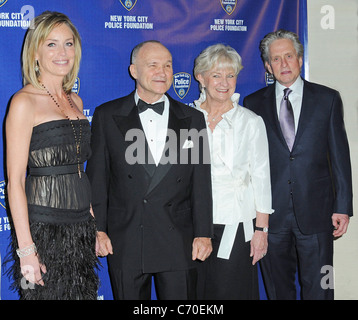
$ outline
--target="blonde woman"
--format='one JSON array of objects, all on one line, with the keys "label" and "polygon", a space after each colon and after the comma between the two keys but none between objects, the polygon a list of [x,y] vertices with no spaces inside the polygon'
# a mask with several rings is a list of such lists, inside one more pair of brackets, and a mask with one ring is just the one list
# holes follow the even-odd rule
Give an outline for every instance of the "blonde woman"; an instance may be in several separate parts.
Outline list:
[{"label": "blonde woman", "polygon": [[90,211],[90,184],[83,170],[83,164],[90,155],[90,125],[83,113],[83,104],[81,99],[71,91],[78,73],[81,56],[81,41],[77,30],[66,15],[55,12],[45,12],[33,20],[24,42],[22,59],[24,87],[13,96],[6,121],[7,169],[8,182],[7,187],[9,205],[15,232],[12,255],[15,261],[9,273],[15,278],[13,286],[19,293],[21,299],[97,299],[98,278],[95,269],[97,261],[95,249],[96,237],[95,223]]}]

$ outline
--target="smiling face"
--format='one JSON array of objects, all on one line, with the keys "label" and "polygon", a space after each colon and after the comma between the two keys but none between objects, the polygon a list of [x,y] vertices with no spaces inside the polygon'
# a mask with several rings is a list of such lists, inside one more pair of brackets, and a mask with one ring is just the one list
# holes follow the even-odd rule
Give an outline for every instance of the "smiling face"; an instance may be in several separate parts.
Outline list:
[{"label": "smiling face", "polygon": [[160,99],[164,93],[168,91],[172,83],[173,78],[172,57],[169,51],[162,45],[158,43],[146,43],[139,50],[134,63],[130,65],[130,73],[136,81],[136,86],[140,97],[148,103],[152,103]]},{"label": "smiling face", "polygon": [[52,30],[46,38],[40,45],[34,58],[38,61],[40,70],[41,78],[50,76],[63,77],[67,75],[73,68],[75,55],[74,38],[71,29],[64,23],[53,28]]},{"label": "smiling face", "polygon": [[278,82],[283,85],[287,87],[291,86],[296,80],[300,75],[303,62],[302,57],[298,57],[292,41],[288,39],[280,39],[273,41],[269,48],[270,56],[270,63],[266,63],[266,67],[269,72],[273,74]]},{"label": "smiling face", "polygon": [[212,101],[224,103],[227,102],[231,105],[231,96],[235,93],[237,77],[233,68],[231,67],[218,67],[216,64],[212,69],[208,71],[203,74],[198,74],[197,78],[201,84],[201,86],[206,88],[206,96],[209,104]]}]

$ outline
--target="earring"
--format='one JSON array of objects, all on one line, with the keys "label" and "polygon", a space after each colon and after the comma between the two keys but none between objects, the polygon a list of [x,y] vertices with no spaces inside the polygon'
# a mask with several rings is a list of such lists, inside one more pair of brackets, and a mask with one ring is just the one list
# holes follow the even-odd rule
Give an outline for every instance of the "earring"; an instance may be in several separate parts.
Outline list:
[{"label": "earring", "polygon": [[36,60],[35,66],[34,70],[35,68],[35,72],[39,72],[39,67],[38,60]]}]

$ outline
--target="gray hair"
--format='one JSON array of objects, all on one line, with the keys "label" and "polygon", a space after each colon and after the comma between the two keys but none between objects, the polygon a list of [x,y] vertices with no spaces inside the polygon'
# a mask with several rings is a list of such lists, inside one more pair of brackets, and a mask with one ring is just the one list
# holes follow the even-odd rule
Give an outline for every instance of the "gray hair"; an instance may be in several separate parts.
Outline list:
[{"label": "gray hair", "polygon": [[148,41],[144,41],[136,45],[133,49],[131,54],[131,58],[130,63],[133,64],[135,63],[136,59],[137,56],[139,51],[145,44],[150,43],[155,43],[160,44],[162,45],[160,41],[154,40],[146,40]]},{"label": "gray hair", "polygon": [[298,58],[303,57],[304,53],[304,49],[302,43],[301,43],[297,34],[286,30],[280,29],[280,30],[273,32],[267,34],[261,41],[259,47],[261,54],[261,58],[265,66],[266,61],[269,65],[270,63],[270,51],[269,53],[270,45],[276,40],[283,39],[287,39],[292,41],[297,54]]},{"label": "gray hair", "polygon": [[194,73],[195,79],[198,74],[203,74],[213,68],[217,64],[234,68],[235,75],[237,76],[243,67],[242,64],[242,60],[240,56],[235,49],[227,45],[221,44],[216,44],[210,46],[203,50],[195,60],[194,67]]}]

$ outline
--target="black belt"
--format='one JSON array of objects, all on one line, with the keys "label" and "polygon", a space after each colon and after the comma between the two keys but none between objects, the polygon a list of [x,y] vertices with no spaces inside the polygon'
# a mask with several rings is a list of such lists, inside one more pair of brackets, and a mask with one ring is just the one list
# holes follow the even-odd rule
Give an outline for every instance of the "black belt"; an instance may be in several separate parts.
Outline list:
[{"label": "black belt", "polygon": [[36,205],[28,204],[29,216],[30,222],[38,222],[58,224],[79,223],[87,221],[92,217],[90,213],[90,208],[82,209],[74,210],[76,209],[61,209]]},{"label": "black belt", "polygon": [[[29,175],[36,176],[43,176],[60,175],[67,174],[78,173],[78,164],[73,164],[71,165],[58,166],[40,167],[35,167],[29,168],[28,173]],[[82,163],[80,164],[79,164],[81,173],[82,172],[84,172],[84,164]]]}]

